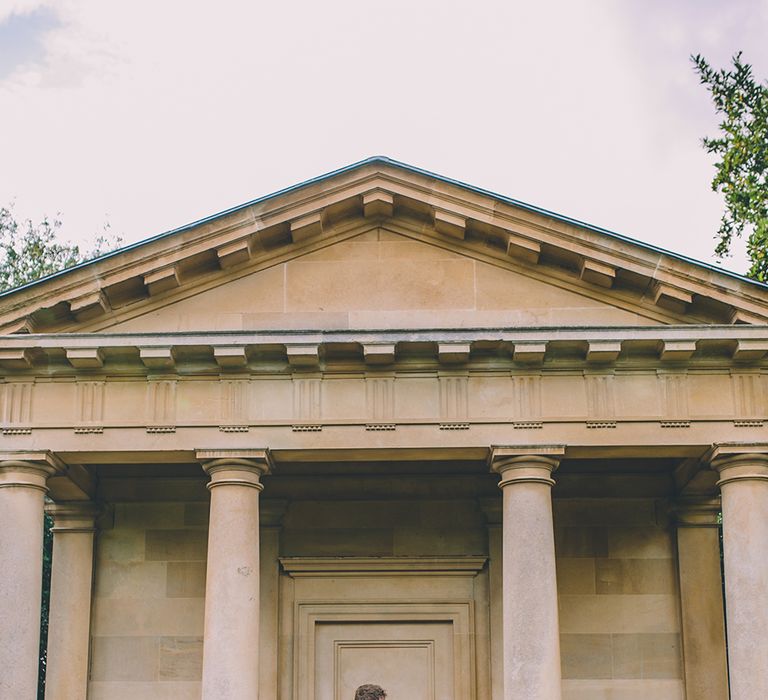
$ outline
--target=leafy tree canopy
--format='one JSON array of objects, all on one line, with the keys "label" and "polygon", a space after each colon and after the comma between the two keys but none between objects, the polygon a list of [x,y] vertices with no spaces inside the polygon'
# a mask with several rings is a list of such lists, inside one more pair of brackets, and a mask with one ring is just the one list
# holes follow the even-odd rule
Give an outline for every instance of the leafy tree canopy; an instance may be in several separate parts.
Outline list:
[{"label": "leafy tree canopy", "polygon": [[729,254],[734,237],[741,237],[746,234],[747,250],[751,263],[747,276],[768,283],[768,84],[760,84],[755,78],[750,65],[743,62],[740,51],[732,58],[732,69],[715,70],[700,54],[691,57],[702,84],[706,86],[712,97],[716,111],[723,118],[719,125],[720,135],[714,138],[704,138],[702,142],[705,149],[719,158],[715,165],[716,174],[712,182],[712,190],[723,193],[726,207],[717,236],[716,255],[721,258]]},{"label": "leafy tree canopy", "polygon": [[118,247],[123,242],[121,238],[109,235],[107,225],[103,234],[97,237],[90,249],[82,250],[80,246],[60,241],[58,237],[61,222],[58,217],[51,219],[47,217],[35,225],[30,219],[18,221],[13,212],[13,207],[0,207],[0,291],[16,287],[87,260],[97,257]]}]

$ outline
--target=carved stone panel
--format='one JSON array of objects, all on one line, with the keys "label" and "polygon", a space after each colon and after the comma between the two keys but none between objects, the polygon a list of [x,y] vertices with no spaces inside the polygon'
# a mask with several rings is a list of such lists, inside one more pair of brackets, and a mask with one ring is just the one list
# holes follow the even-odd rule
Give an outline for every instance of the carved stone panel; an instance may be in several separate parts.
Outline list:
[{"label": "carved stone panel", "polygon": [[12,435],[27,434],[31,432],[33,391],[35,386],[33,382],[9,382],[3,386],[2,429],[4,435]]},{"label": "carved stone panel", "polygon": [[75,412],[76,420],[74,429],[77,434],[99,433],[103,432],[105,381],[82,381],[77,383],[75,394]]}]

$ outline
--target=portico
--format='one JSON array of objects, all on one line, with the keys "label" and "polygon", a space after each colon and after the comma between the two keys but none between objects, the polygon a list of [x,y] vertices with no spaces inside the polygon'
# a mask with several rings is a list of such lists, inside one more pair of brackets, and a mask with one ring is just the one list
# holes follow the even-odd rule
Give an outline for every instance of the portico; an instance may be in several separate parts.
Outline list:
[{"label": "portico", "polygon": [[[43,510],[55,521],[46,697],[236,700],[344,700],[356,686],[369,681],[410,700],[728,699],[744,700],[763,700],[768,685],[759,673],[768,643],[767,589],[768,451],[764,425],[768,392],[768,292],[764,287],[587,227],[574,234],[575,223],[401,165],[374,160],[175,232],[7,296],[0,307],[3,416],[0,456],[0,589],[4,621],[0,649],[0,699],[34,696],[36,680]],[[718,524],[721,498],[727,621],[724,612]]]},{"label": "portico", "polygon": [[[523,503],[515,503],[516,494],[506,499],[502,512],[503,537],[500,543],[503,556],[492,565],[502,570],[500,576],[488,568],[494,560],[494,542],[492,534],[487,552],[491,561],[483,553],[475,555],[476,562],[463,561],[470,557],[402,557],[380,556],[373,559],[355,556],[333,557],[290,557],[279,563],[277,548],[267,546],[269,560],[259,564],[259,530],[253,510],[255,504],[240,506],[234,501],[249,496],[233,493],[234,502],[227,493],[228,488],[252,490],[258,501],[258,489],[250,485],[263,471],[264,458],[240,456],[216,458],[220,478],[230,478],[219,493],[225,494],[219,504],[211,503],[211,520],[219,518],[216,508],[228,519],[223,537],[210,525],[208,551],[209,582],[205,590],[205,623],[202,647],[203,697],[245,697],[261,691],[276,696],[280,684],[291,686],[284,674],[287,659],[277,653],[291,638],[290,631],[281,630],[269,609],[290,606],[290,600],[270,600],[258,595],[262,576],[266,579],[266,590],[279,599],[278,589],[271,581],[276,578],[301,576],[300,582],[312,581],[310,572],[330,570],[317,576],[355,576],[355,588],[360,577],[372,580],[383,576],[389,581],[399,581],[405,570],[409,578],[418,581],[419,574],[445,581],[458,576],[457,565],[468,569],[473,580],[479,578],[468,601],[475,605],[483,602],[504,613],[500,636],[494,633],[495,619],[484,620],[485,611],[477,610],[473,653],[491,667],[486,678],[482,667],[469,665],[474,697],[483,697],[475,688],[485,688],[489,698],[494,682],[494,656],[501,661],[501,668],[516,670],[518,675],[504,675],[505,687],[516,689],[498,697],[516,697],[524,687],[531,697],[561,698],[560,632],[557,609],[558,594],[554,587],[548,590],[542,583],[552,579],[544,576],[543,569],[555,567],[555,541],[549,494],[552,469],[558,460],[550,455],[567,452],[564,446],[539,445],[513,449],[515,456],[508,457],[509,448],[497,448],[492,452],[494,469],[501,472],[503,489],[516,488],[523,483],[532,485],[531,493],[521,495]],[[56,520],[55,539],[55,560],[52,589],[48,687],[51,697],[57,697],[60,690],[84,689],[88,681],[87,666],[79,649],[87,649],[90,641],[90,617],[92,603],[89,582],[91,574],[90,538],[92,534],[93,511],[89,504],[69,504],[51,509]],[[709,629],[697,629],[711,617],[715,630],[722,627],[722,601],[719,595],[719,567],[693,573],[683,567],[686,548],[699,547],[693,553],[700,555],[702,544],[678,539],[680,561],[677,567],[682,592],[686,586],[712,592],[702,600],[700,594],[681,598],[682,631],[690,633],[681,642],[697,650],[686,660],[685,675],[693,678],[710,677],[707,693],[717,688],[727,698],[724,657],[724,640]],[[747,615],[739,610],[737,601],[733,615],[742,614],[736,634],[759,636],[761,622],[758,609],[751,609]],[[563,534],[560,539],[561,580],[574,576],[568,570],[577,559],[566,556],[574,553],[573,535]],[[716,447],[718,454],[733,450],[738,456],[750,454],[748,466],[753,469],[765,461],[761,451],[766,449],[765,445],[748,446],[756,452],[745,452],[745,445]],[[756,579],[736,572],[725,594],[740,600],[747,600],[742,587],[761,585]],[[21,624],[21,617],[29,607],[35,607],[34,591],[19,591],[10,612]],[[747,643],[740,650],[738,636],[731,648],[731,665],[754,663],[754,645]],[[759,539],[759,533],[736,525],[737,540],[732,546],[726,534],[725,549],[739,547],[739,540],[749,543]],[[564,499],[559,504],[565,511],[574,506],[601,509],[600,499]],[[259,638],[259,613],[266,609],[268,622],[261,645],[252,641]],[[258,663],[261,648],[266,651],[266,663],[259,682]],[[30,669],[26,682],[32,686],[36,681],[36,667],[28,658]],[[7,652],[7,659],[16,663],[21,659],[19,646]],[[224,595],[217,590],[228,585],[224,579],[229,571],[235,581]],[[185,507],[187,520],[191,520],[191,512],[202,512],[195,502]],[[486,491],[482,497],[486,508],[497,500]],[[561,605],[570,603],[571,592],[560,591]],[[236,677],[241,684],[235,689],[226,688],[228,680]],[[286,504],[282,498],[269,506],[285,511]],[[8,475],[13,460],[3,459],[3,473]],[[250,641],[235,645],[229,641],[239,635]],[[243,543],[232,539],[238,533],[252,541]],[[223,631],[217,632],[217,618],[225,620]],[[600,636],[566,632],[565,637]],[[24,538],[24,530],[16,525],[16,538]],[[376,506],[387,506],[377,493]],[[261,599],[261,605],[254,610],[253,599]],[[578,482],[585,476],[574,474],[571,478]],[[518,634],[519,629],[531,630],[526,636]],[[69,538],[82,537],[82,546]],[[403,500],[388,505],[402,508]],[[567,629],[572,630],[573,621],[567,620]],[[206,681],[206,668],[210,668],[210,680]],[[12,495],[16,490],[7,489],[4,495]],[[342,565],[348,568],[340,574],[337,569]],[[245,561],[246,556],[256,556],[254,561]],[[31,557],[33,548],[29,547],[25,554]],[[745,460],[739,460],[739,467],[743,469]],[[710,662],[714,658],[718,664],[713,668]],[[715,542],[708,545],[714,554]],[[209,467],[207,450],[204,463]],[[289,638],[280,643],[281,634]],[[102,602],[112,609],[108,599]],[[246,648],[249,653],[235,653]],[[282,593],[287,594],[285,581]],[[220,658],[223,649],[227,658]]]}]

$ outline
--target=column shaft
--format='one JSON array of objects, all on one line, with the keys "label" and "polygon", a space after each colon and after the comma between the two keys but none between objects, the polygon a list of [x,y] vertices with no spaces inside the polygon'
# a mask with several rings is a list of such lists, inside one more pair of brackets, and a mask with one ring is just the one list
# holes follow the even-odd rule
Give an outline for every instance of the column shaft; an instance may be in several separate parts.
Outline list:
[{"label": "column shaft", "polygon": [[681,601],[683,653],[687,700],[728,700],[728,680],[725,637],[725,627],[718,524],[717,517],[720,508],[719,499],[683,502],[676,506],[678,569]]},{"label": "column shaft", "polygon": [[46,681],[46,698],[56,700],[60,698],[85,699],[87,693],[93,562],[93,546],[95,509],[91,503],[86,502],[50,506],[45,509],[54,518],[53,545]]},{"label": "column shaft", "polygon": [[763,700],[768,697],[768,454],[743,454],[718,460],[712,464],[719,472],[722,498],[724,565],[731,700]]},{"label": "column shaft", "polygon": [[266,464],[252,459],[213,459],[204,465],[211,478],[209,485],[211,497],[208,548],[203,665],[203,700],[257,700],[259,695],[259,614],[260,610],[259,509],[260,475],[266,471]]},{"label": "column shaft", "polygon": [[35,462],[7,461],[0,463],[0,577],[0,612],[2,619],[0,626],[0,700],[17,700],[36,697],[38,682],[41,604],[44,501],[47,477],[53,470]]},{"label": "column shaft", "polygon": [[505,700],[561,700],[561,678],[558,609],[551,495],[551,474],[558,464],[556,460],[542,456],[518,456],[494,462],[494,469],[500,473],[503,498],[503,656]]},{"label": "column shaft", "polygon": [[287,505],[286,501],[274,499],[260,504],[260,596],[261,600],[260,615],[260,692],[262,698],[277,698],[279,682],[279,595],[280,573],[279,551],[280,527]]}]

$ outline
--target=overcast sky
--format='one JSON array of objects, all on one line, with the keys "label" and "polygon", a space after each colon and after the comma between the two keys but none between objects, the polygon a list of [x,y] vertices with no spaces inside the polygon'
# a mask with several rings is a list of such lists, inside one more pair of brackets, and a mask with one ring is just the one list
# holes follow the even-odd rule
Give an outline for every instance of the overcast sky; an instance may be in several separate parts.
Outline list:
[{"label": "overcast sky", "polygon": [[[761,79],[768,77],[768,0],[561,0],[554,2],[415,0],[236,1],[160,0],[0,0],[0,207],[15,200],[17,215],[35,218],[60,212],[66,237],[82,242],[100,231],[106,222],[130,243],[372,155],[382,154],[703,260],[710,260],[721,211],[721,197],[711,192],[712,161],[700,147],[701,136],[715,134],[717,121],[708,95],[692,69],[688,55],[700,52],[719,68],[739,49]],[[743,253],[724,265],[745,272]]]}]

